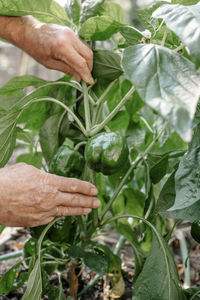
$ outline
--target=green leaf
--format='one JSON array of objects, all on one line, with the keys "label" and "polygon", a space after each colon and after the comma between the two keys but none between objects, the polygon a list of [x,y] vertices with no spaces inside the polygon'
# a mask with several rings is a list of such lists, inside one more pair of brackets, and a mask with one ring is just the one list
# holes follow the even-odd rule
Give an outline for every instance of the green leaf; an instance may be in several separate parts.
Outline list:
[{"label": "green leaf", "polygon": [[120,31],[121,35],[125,38],[127,44],[130,45],[134,45],[139,43],[142,39],[142,38],[147,36],[147,33],[149,33],[149,39],[150,37],[150,32],[148,31],[146,31],[146,35],[145,36],[145,31],[142,32],[137,29],[137,28],[130,26],[124,26]]},{"label": "green leaf", "polygon": [[11,112],[0,118],[0,167],[3,167],[8,161],[14,149],[16,141],[16,126],[19,115],[19,112]]},{"label": "green leaf", "polygon": [[168,28],[172,30],[189,49],[190,51],[195,57],[200,65],[200,50],[199,46],[200,42],[200,33],[199,29],[200,23],[200,2],[196,5],[184,6],[179,4],[175,5],[164,5],[159,8],[151,15],[155,18],[162,18],[165,22]]},{"label": "green leaf", "polygon": [[30,1],[32,0],[2,0],[0,3],[0,15],[15,16],[32,15],[41,20],[41,21],[50,22],[61,24],[62,24],[67,20],[67,16],[64,9],[57,3],[51,0],[42,1],[38,0]]},{"label": "green leaf", "polygon": [[8,271],[1,277],[0,282],[0,294],[2,295],[6,295],[8,294],[15,289],[14,284],[14,283],[16,279],[16,274],[19,270],[19,269],[21,262],[19,262],[16,264]]},{"label": "green leaf", "polygon": [[[174,205],[168,210],[170,211],[183,209],[189,207],[195,203],[200,201],[200,144],[200,126],[198,126],[195,131],[193,139],[186,154],[181,158],[180,164],[175,177],[176,191],[176,197]],[[200,211],[199,214],[200,217]]]},{"label": "green leaf", "polygon": [[42,284],[41,265],[41,247],[43,239],[47,232],[53,224],[59,220],[59,218],[55,218],[52,222],[47,225],[42,232],[38,241],[37,249],[37,253],[38,257],[28,279],[27,288],[23,297],[22,296],[22,300],[28,300],[32,299],[37,300],[41,300],[42,290]]},{"label": "green leaf", "polygon": [[170,218],[180,220],[180,219],[185,220],[192,221],[199,220],[200,218],[200,212],[199,214],[200,208],[200,201],[198,201],[194,204],[188,207],[181,209],[170,211],[169,210],[170,207],[172,207],[175,201],[176,196],[175,185],[175,177],[176,169],[170,176],[164,185],[159,196],[157,203],[157,209],[156,209],[161,216],[165,218]]},{"label": "green leaf", "polygon": [[112,81],[116,79],[121,75],[123,74],[120,64],[121,59],[120,56],[112,51],[108,50],[95,50],[94,53],[94,57],[93,74],[94,78],[102,79],[110,81]]},{"label": "green leaf", "polygon": [[122,24],[114,20],[107,16],[97,16],[91,18],[84,22],[79,32],[80,37],[84,39],[84,40],[88,40],[97,41],[95,40],[103,41],[108,39],[114,34],[120,31],[123,26]]},{"label": "green leaf", "polygon": [[77,246],[71,246],[68,252],[71,257],[76,258],[82,258],[85,264],[92,270],[99,274],[103,275],[107,273],[108,269],[108,263],[106,259],[101,255],[95,254],[97,253],[87,252],[85,251],[81,248]]},{"label": "green leaf", "polygon": [[67,2],[65,6],[65,9],[69,18],[73,23],[77,25],[79,24],[80,12],[80,5],[78,0],[71,0],[67,1]]},{"label": "green leaf", "polygon": [[200,76],[195,69],[195,65],[185,58],[176,53],[166,48],[159,46],[150,44],[148,45],[141,45],[131,46],[124,50],[122,64],[126,77],[131,81],[144,101],[161,115],[164,119],[168,120],[184,141],[189,142],[192,136],[192,118],[193,120],[200,93],[200,86],[199,84]]},{"label": "green leaf", "polygon": [[57,115],[50,116],[46,121],[42,127],[41,127],[39,136],[40,138],[40,143],[42,150],[43,155],[48,165],[50,164],[52,158],[59,146],[58,136],[59,132],[60,124],[62,120],[63,114],[55,114]]},{"label": "green leaf", "polygon": [[154,184],[158,183],[163,177],[166,174],[168,165],[168,161],[169,157],[168,158],[168,153],[166,153],[162,155],[154,153],[149,153],[148,156],[148,162],[150,169],[150,175],[151,179]]},{"label": "green leaf", "polygon": [[128,128],[130,119],[128,112],[125,110],[121,111],[119,111],[115,117],[108,123],[107,122],[107,126],[111,129],[109,130],[113,131],[126,130]]},{"label": "green leaf", "polygon": [[88,19],[97,15],[100,5],[105,1],[103,0],[86,0],[82,3],[81,7],[80,16],[80,25]]},{"label": "green leaf", "polygon": [[143,251],[140,247],[138,242],[137,237],[135,232],[131,226],[128,222],[126,223],[118,222],[117,227],[117,231],[122,235],[127,238],[127,239],[131,244],[133,248],[135,261],[135,277],[137,277],[140,273],[142,269],[144,262],[145,257],[145,253]]},{"label": "green leaf", "polygon": [[0,110],[5,110],[7,111],[12,109],[18,105],[20,99],[24,97],[25,96],[24,89],[25,88],[31,86],[38,87],[46,82],[46,81],[37,77],[29,75],[24,75],[26,76],[21,76],[15,77],[10,80],[1,88],[0,89]]},{"label": "green leaf", "polygon": [[28,104],[28,101],[30,105],[27,105],[27,108],[22,110],[22,113],[18,121],[19,124],[25,124],[25,129],[29,129],[33,131],[38,131],[48,117],[49,115],[49,111],[51,107],[51,103],[46,101],[35,103],[31,104],[32,100],[31,99],[27,101]]},{"label": "green leaf", "polygon": [[1,225],[0,226],[0,235],[2,233],[5,228],[5,226]]},{"label": "green leaf", "polygon": [[181,289],[180,285],[177,271],[176,266],[173,259],[172,254],[167,244],[160,234],[157,231],[157,234],[153,233],[153,240],[151,249],[149,254],[146,260],[142,271],[139,276],[134,285],[133,295],[132,300],[147,300],[145,299],[153,300],[157,299],[168,300],[184,300],[185,298]]},{"label": "green leaf", "polygon": [[116,21],[123,24],[125,20],[125,16],[124,11],[121,6],[117,3],[113,2],[104,2],[100,7],[98,11],[99,15],[102,16],[108,16],[115,20]]},{"label": "green leaf", "polygon": [[123,191],[123,195],[125,196],[126,202],[126,212],[129,214],[133,214],[138,216],[142,216],[143,215],[143,211],[145,202],[145,194],[144,194],[138,190],[134,190],[130,188],[128,188]]},{"label": "green leaf", "polygon": [[17,157],[16,162],[17,163],[22,162],[26,163],[30,165],[32,165],[39,169],[41,169],[42,165],[42,154],[41,152],[37,152],[35,153],[31,153],[21,154],[21,155]]}]

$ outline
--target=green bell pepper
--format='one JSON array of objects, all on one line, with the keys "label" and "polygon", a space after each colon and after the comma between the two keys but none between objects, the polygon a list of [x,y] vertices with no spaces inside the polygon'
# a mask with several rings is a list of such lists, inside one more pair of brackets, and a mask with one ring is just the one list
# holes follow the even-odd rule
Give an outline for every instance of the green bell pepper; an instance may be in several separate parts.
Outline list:
[{"label": "green bell pepper", "polygon": [[66,138],[65,138],[64,142],[59,148],[52,160],[50,168],[51,173],[53,173],[57,175],[68,177],[72,177],[79,178],[83,170],[84,164],[84,158],[78,151],[74,149],[74,145],[72,141],[70,139]]},{"label": "green bell pepper", "polygon": [[115,173],[127,162],[129,153],[128,148],[125,137],[124,137],[118,132],[111,132],[107,133],[103,132],[105,133],[100,133],[93,137],[87,142],[85,150],[85,159],[89,167],[93,170],[97,172],[101,172],[105,175],[111,175]]}]

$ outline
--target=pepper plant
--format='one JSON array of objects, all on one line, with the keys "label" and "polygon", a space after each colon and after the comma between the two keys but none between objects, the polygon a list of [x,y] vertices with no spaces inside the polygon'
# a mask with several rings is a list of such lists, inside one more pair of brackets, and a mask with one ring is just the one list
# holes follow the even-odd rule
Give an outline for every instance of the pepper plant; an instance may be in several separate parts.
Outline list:
[{"label": "pepper plant", "polygon": [[[48,81],[32,76],[25,76],[13,78],[0,89],[0,167],[7,163],[20,139],[28,145],[29,152],[18,156],[17,162],[25,162],[49,172],[64,176],[75,177],[92,182],[97,186],[99,192],[98,197],[102,203],[101,207],[92,211],[88,216],[57,218],[49,225],[29,229],[31,237],[24,245],[24,258],[0,279],[0,293],[6,295],[21,286],[27,281],[27,289],[22,299],[41,299],[45,294],[51,299],[65,299],[61,279],[66,272],[69,276],[69,299],[75,299],[87,290],[78,291],[77,272],[85,266],[97,273],[90,286],[101,276],[106,275],[111,282],[110,296],[120,298],[125,290],[119,254],[127,239],[133,248],[135,267],[132,300],[160,299],[167,300],[198,299],[199,288],[183,290],[168,242],[178,222],[185,221],[191,222],[200,220],[199,164],[200,156],[200,116],[198,103],[200,94],[200,33],[199,29],[200,15],[200,4],[194,0],[173,0],[169,3],[156,1],[156,5],[138,11],[137,24],[127,24],[124,10],[116,3],[104,0],[85,0],[82,4],[77,0],[68,0],[64,9],[52,0],[41,1],[3,0],[0,4],[0,14],[16,16],[30,14],[43,21],[56,23],[69,26],[94,49],[94,63],[93,74],[95,81],[94,85],[88,86],[83,82],[79,83],[66,75],[54,82]],[[94,238],[111,230],[119,234],[119,243],[111,249],[100,243],[94,242]],[[48,283],[52,272],[57,272],[59,279],[58,287],[54,288]],[[30,86],[35,88],[28,94],[23,90]],[[27,268],[21,265],[25,260]]]}]

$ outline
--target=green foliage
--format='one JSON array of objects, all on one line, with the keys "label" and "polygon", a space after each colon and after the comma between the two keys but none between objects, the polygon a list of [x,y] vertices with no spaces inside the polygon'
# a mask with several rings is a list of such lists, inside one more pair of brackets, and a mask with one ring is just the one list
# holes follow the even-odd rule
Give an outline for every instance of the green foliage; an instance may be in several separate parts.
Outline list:
[{"label": "green foliage", "polygon": [[[4,275],[0,280],[0,293],[5,295],[22,285],[28,279],[27,288],[22,300],[31,299],[38,300],[45,295],[52,299],[65,299],[61,280],[62,272],[67,272],[66,265],[71,266],[73,261],[78,268],[86,266],[101,276],[106,275],[114,288],[118,279],[122,280],[121,261],[118,255],[120,246],[116,246],[114,250],[103,245],[92,242],[91,238],[103,232],[105,228],[114,230],[132,245],[135,265],[135,280],[133,288],[133,300],[160,299],[173,300],[197,299],[199,290],[194,289],[182,290],[172,254],[162,235],[168,232],[168,239],[173,231],[174,219],[190,221],[200,220],[199,150],[200,145],[199,132],[200,125],[199,108],[200,87],[199,58],[199,5],[197,1],[175,0],[170,4],[163,1],[156,1],[156,5],[139,11],[136,24],[125,24],[125,16],[123,8],[111,1],[101,0],[68,0],[64,9],[52,0],[44,1],[4,1],[0,2],[0,14],[17,16],[29,13],[43,21],[63,24],[67,24],[92,46],[94,53],[94,62],[93,75],[96,83],[91,86],[74,81],[71,77],[65,76],[52,83],[30,75],[13,78],[0,89],[0,167],[5,167],[19,140],[26,144],[26,152],[20,155],[16,161],[31,164],[48,172],[58,173],[51,168],[53,158],[64,141],[68,141],[79,157],[86,157],[86,144],[96,136],[108,136],[117,134],[127,140],[127,149],[124,160],[112,175],[110,165],[104,173],[102,166],[105,161],[100,161],[100,155],[96,150],[97,160],[91,170],[84,162],[78,168],[77,178],[89,181],[97,186],[102,206],[87,216],[62,218],[54,220],[55,224],[45,225],[30,230],[34,240],[33,246],[29,241],[25,244],[24,255],[28,268],[20,272],[17,279],[15,271],[20,267],[20,262]],[[117,149],[108,153],[109,138],[105,138],[102,143],[103,153],[116,160]],[[51,287],[49,274],[56,271],[60,274],[58,288]],[[67,153],[63,153],[61,164],[62,170],[72,165],[67,159]],[[28,250],[28,258],[25,254]]]}]

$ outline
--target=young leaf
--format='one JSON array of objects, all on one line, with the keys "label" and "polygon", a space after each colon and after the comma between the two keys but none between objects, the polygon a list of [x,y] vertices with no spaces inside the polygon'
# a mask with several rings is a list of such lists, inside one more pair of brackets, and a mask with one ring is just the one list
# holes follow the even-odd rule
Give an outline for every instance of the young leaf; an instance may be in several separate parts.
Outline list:
[{"label": "young leaf", "polygon": [[94,53],[94,59],[93,74],[94,78],[102,79],[110,81],[112,81],[118,78],[123,72],[121,68],[120,63],[121,59],[119,55],[109,50],[95,50]]},{"label": "young leaf", "polygon": [[64,9],[57,3],[52,0],[48,0],[44,1],[36,0],[33,1],[29,0],[2,0],[0,3],[0,14],[2,15],[15,16],[32,15],[36,17],[42,21],[51,22],[60,24],[64,24],[67,19],[67,16]]},{"label": "young leaf", "polygon": [[98,10],[100,6],[104,1],[105,0],[86,0],[82,3],[81,7],[80,16],[80,25],[88,19],[97,15],[98,14]]},{"label": "young leaf", "polygon": [[189,49],[190,51],[195,57],[199,65],[200,63],[200,46],[199,48],[200,40],[200,32],[199,28],[200,24],[200,3],[195,5],[185,6],[177,4],[178,5],[173,5],[167,4],[160,7],[151,15],[155,18],[162,18],[165,22],[168,28],[170,28],[181,40]]},{"label": "young leaf", "polygon": [[172,255],[169,248],[167,244],[160,234],[157,231],[157,234],[153,233],[153,240],[151,249],[149,254],[145,262],[143,269],[135,283],[134,287],[132,300],[145,300],[147,299],[152,300],[156,299],[175,300],[184,300],[185,298],[180,286],[179,281],[177,270]]},{"label": "young leaf", "polygon": [[91,18],[84,22],[79,32],[80,37],[84,39],[84,40],[88,40],[97,41],[95,40],[103,41],[108,39],[114,34],[120,31],[120,30],[123,26],[122,24],[114,20],[108,16],[97,16]]},{"label": "young leaf", "polygon": [[144,101],[161,115],[165,119],[169,121],[184,141],[190,141],[192,134],[192,119],[193,119],[200,94],[200,87],[199,82],[200,78],[200,74],[196,72],[195,65],[185,58],[174,52],[173,51],[163,47],[149,44],[150,45],[138,45],[128,47],[124,52],[122,62],[122,67],[126,76],[133,84]]},{"label": "young leaf", "polygon": [[174,205],[168,210],[170,211],[183,209],[189,207],[195,203],[200,201],[200,167],[199,163],[200,159],[200,126],[198,126],[195,131],[193,139],[189,147],[188,151],[182,158],[178,169],[175,177],[176,191],[176,197]]}]

